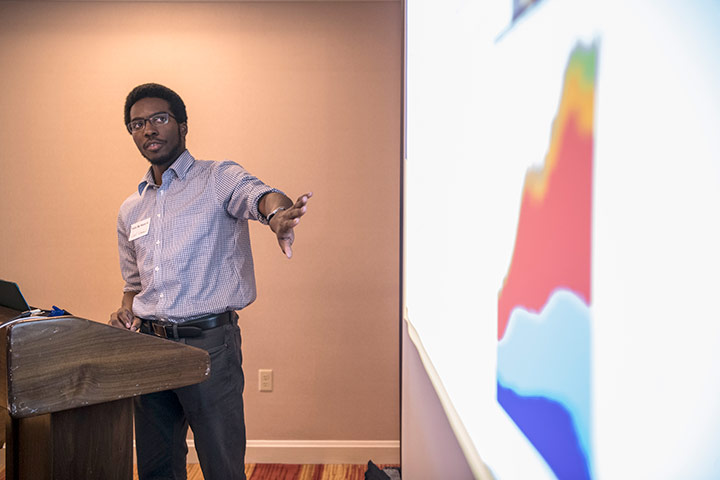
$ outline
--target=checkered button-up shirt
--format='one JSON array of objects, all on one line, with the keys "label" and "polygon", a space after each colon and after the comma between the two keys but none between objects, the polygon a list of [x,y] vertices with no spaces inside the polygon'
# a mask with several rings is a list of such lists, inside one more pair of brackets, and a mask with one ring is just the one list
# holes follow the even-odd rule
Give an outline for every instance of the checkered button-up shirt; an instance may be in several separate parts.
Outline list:
[{"label": "checkered button-up shirt", "polygon": [[248,225],[249,218],[266,224],[268,220],[258,211],[258,203],[263,194],[280,191],[269,187],[234,162],[196,161],[187,150],[163,173],[161,185],[156,185],[150,169],[135,192],[120,207],[117,227],[121,273],[125,282],[124,291],[140,292],[134,297],[133,314],[142,318],[180,322],[208,314],[242,309],[256,299],[256,288]]}]

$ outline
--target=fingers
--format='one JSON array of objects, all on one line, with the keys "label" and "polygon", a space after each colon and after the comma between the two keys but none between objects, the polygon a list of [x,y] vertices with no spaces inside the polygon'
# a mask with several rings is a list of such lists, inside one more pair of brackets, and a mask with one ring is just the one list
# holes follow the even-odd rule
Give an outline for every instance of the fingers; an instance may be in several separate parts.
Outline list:
[{"label": "fingers", "polygon": [[309,200],[313,195],[312,191],[307,193],[305,194],[300,196],[296,202],[295,205],[303,211],[303,214],[306,210],[306,206]]},{"label": "fingers", "polygon": [[134,316],[130,310],[126,309],[122,309],[122,311],[120,314],[122,318],[122,320],[126,328],[130,328],[131,327],[133,322]]},{"label": "fingers", "polygon": [[277,239],[278,239],[278,243],[280,247],[283,252],[288,258],[292,258],[292,247],[294,240],[294,232],[291,227],[288,231],[282,234],[278,234]]},{"label": "fingers", "polygon": [[[294,219],[298,219],[302,216],[307,212],[307,206],[308,200],[313,196],[312,191],[300,196],[292,207],[288,209],[284,212],[286,218]],[[299,220],[294,223],[296,226]]]},{"label": "fingers", "polygon": [[308,192],[305,194],[301,195],[295,203],[294,206],[297,207],[301,207],[307,204],[310,197],[311,198],[313,194],[312,192]]},{"label": "fingers", "polygon": [[281,236],[295,227],[300,223],[300,218],[308,211],[306,206],[299,207],[293,206],[293,207],[276,215],[278,219],[273,229]]},{"label": "fingers", "polygon": [[132,324],[129,329],[134,332],[139,330],[140,328],[141,323],[141,319],[137,317],[134,317]]},{"label": "fingers", "polygon": [[307,209],[306,210],[306,206],[309,200],[312,196],[312,192],[309,192],[305,194],[300,196],[297,200],[293,206],[292,210],[298,211],[302,211],[304,214]]},{"label": "fingers", "polygon": [[281,249],[288,259],[292,259],[292,241],[289,239],[280,239],[279,242]]},{"label": "fingers", "polygon": [[122,328],[124,327],[123,323],[118,319],[117,312],[113,312],[110,317],[110,319],[108,322],[108,324],[115,327]]},{"label": "fingers", "polygon": [[136,317],[134,317],[133,313],[129,310],[125,308],[120,308],[115,312],[111,314],[110,320],[108,323],[113,326],[120,328],[132,329],[135,321],[140,322],[140,320]]}]

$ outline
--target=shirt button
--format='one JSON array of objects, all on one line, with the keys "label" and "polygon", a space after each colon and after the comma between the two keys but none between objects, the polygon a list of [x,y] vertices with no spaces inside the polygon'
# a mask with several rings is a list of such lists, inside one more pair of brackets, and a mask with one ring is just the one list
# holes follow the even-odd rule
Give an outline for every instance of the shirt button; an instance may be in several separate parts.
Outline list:
[{"label": "shirt button", "polygon": [[159,271],[159,266],[156,266],[155,269],[155,271]]},{"label": "shirt button", "polygon": [[156,245],[159,245],[160,243],[160,242],[158,239],[156,242]]},{"label": "shirt button", "polygon": [[160,215],[158,212],[157,217],[161,217],[161,213]]},{"label": "shirt button", "polygon": [[162,189],[160,192],[161,195],[164,195],[164,191]]},{"label": "shirt button", "polygon": [[164,296],[163,292],[162,294],[161,292],[159,295],[160,298],[163,298]]}]

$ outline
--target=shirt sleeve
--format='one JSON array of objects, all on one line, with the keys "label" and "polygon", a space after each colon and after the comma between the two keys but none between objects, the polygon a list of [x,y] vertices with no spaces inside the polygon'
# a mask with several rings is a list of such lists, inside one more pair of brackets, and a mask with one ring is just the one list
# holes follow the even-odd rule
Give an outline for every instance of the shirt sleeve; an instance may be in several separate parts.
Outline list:
[{"label": "shirt sleeve", "polygon": [[218,201],[229,215],[238,219],[251,219],[259,221],[264,224],[268,223],[266,218],[259,212],[258,207],[259,201],[265,194],[273,192],[284,194],[280,190],[270,187],[248,172],[236,162],[224,161],[217,164],[214,169],[215,188]]},{"label": "shirt sleeve", "polygon": [[137,265],[134,247],[129,240],[129,231],[123,218],[122,209],[119,214],[117,223],[118,245],[119,257],[121,273],[125,283],[123,292],[134,291],[138,292],[142,290],[141,286],[139,270]]}]

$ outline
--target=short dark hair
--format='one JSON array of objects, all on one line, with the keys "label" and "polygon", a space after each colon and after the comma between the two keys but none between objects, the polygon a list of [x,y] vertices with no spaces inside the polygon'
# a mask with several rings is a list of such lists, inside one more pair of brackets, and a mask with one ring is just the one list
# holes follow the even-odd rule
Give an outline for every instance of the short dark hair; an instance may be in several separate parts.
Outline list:
[{"label": "short dark hair", "polygon": [[125,102],[124,111],[125,126],[130,122],[130,111],[133,105],[143,98],[158,98],[168,101],[170,108],[170,112],[175,118],[178,124],[187,122],[187,114],[185,104],[179,95],[174,91],[169,88],[159,84],[153,83],[147,83],[135,87],[128,95]]}]

